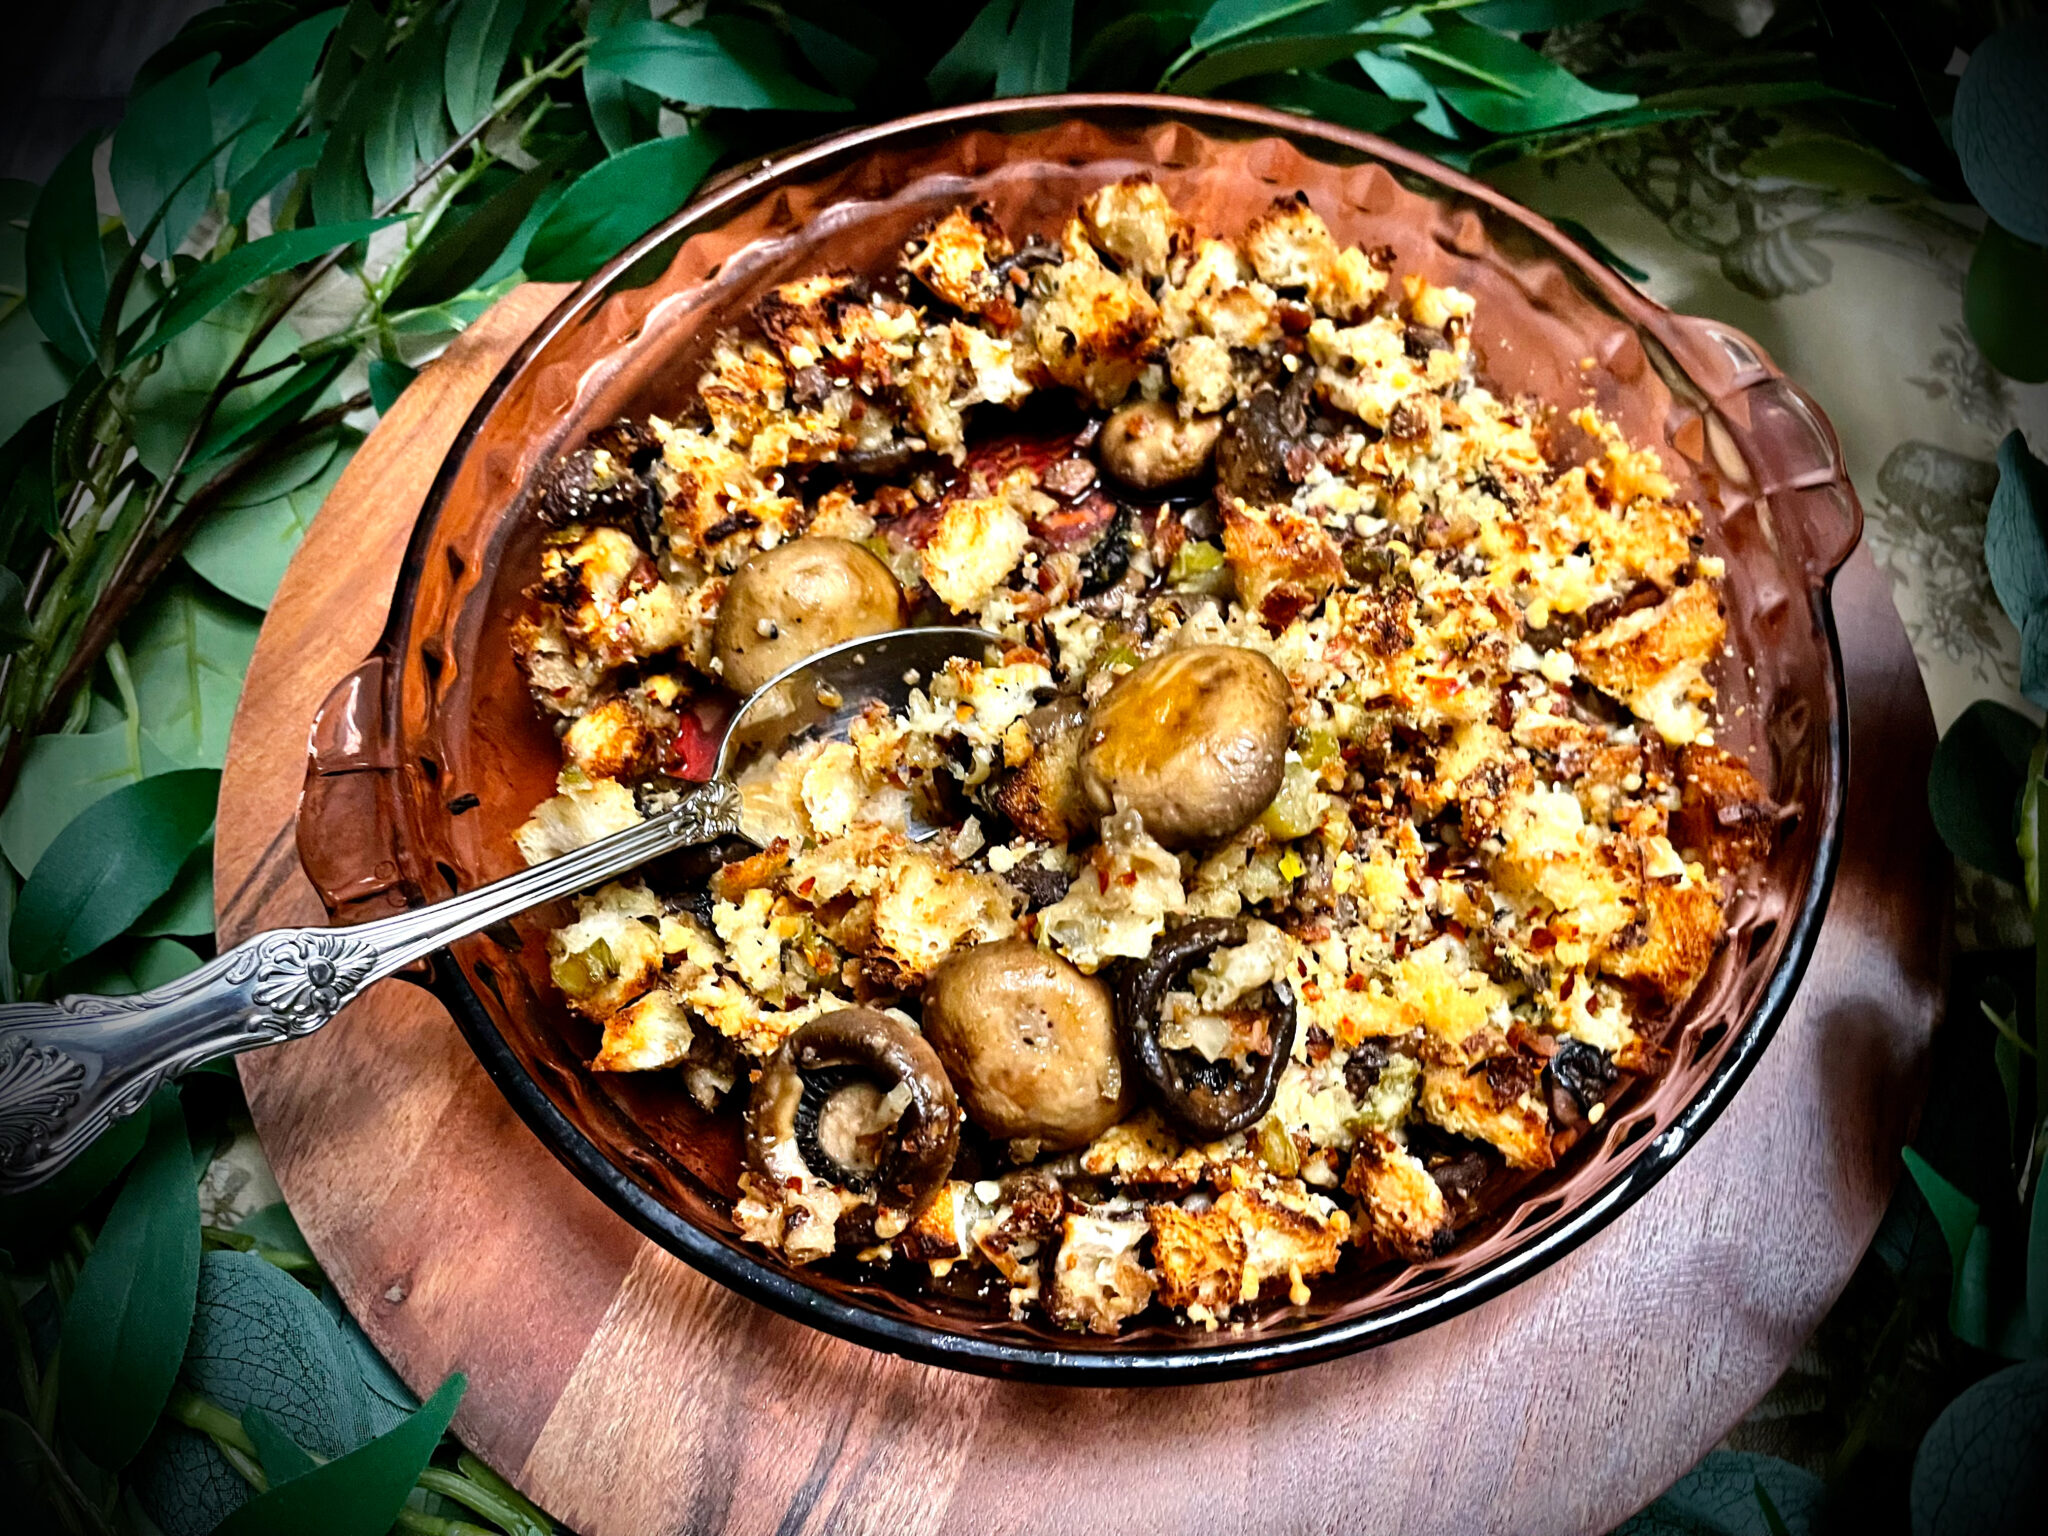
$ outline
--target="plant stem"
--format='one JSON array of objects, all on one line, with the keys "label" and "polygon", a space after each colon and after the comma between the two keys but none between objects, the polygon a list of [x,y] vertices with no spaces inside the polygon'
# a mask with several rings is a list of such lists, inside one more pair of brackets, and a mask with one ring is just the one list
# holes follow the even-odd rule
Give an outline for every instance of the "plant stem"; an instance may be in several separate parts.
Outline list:
[{"label": "plant stem", "polygon": [[64,1462],[38,1427],[11,1410],[0,1410],[0,1417],[15,1423],[27,1436],[53,1478],[56,1487],[65,1497],[57,1505],[71,1529],[78,1530],[76,1516],[83,1516],[92,1529],[106,1536],[115,1536],[112,1526],[98,1507],[78,1486]]},{"label": "plant stem", "polygon": [[420,1472],[418,1486],[456,1502],[496,1524],[512,1536],[545,1536],[546,1527],[536,1528],[523,1512],[461,1473],[431,1466]]}]

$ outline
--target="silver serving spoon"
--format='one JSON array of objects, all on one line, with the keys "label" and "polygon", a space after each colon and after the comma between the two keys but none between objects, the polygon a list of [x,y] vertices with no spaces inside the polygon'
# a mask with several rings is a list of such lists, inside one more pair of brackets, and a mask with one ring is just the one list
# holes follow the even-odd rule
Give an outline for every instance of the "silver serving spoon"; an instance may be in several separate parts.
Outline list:
[{"label": "silver serving spoon", "polygon": [[[323,1026],[367,987],[450,943],[533,906],[603,883],[675,849],[736,835],[759,841],[743,824],[736,775],[744,767],[801,739],[843,738],[852,721],[874,700],[897,710],[952,657],[981,658],[999,637],[969,627],[896,630],[832,647],[784,670],[744,702],[727,726],[712,779],[686,788],[674,808],[559,858],[440,902],[343,929],[285,929],[258,934],[170,984],[129,997],[67,996],[54,1003],[30,1002],[0,1006],[0,1195],[29,1189],[58,1172],[112,1123],[140,1108],[164,1079],[216,1058],[304,1036]],[[941,829],[913,817],[908,831],[921,841]]]}]

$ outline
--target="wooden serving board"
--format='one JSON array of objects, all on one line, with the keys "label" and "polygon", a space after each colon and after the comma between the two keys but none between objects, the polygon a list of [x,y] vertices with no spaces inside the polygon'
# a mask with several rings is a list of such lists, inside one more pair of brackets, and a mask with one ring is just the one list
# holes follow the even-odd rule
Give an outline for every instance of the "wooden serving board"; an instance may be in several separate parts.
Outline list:
[{"label": "wooden serving board", "polygon": [[[1894,1185],[1940,1003],[1949,878],[1922,792],[1934,733],[1914,659],[1882,578],[1859,552],[1835,588],[1854,724],[1846,848],[1825,931],[1790,1017],[1718,1125],[1649,1196],[1567,1259],[1497,1300],[1420,1335],[1335,1363],[1232,1385],[1149,1390],[1059,1389],[993,1382],[910,1364],[828,1338],[735,1297],[640,1237],[556,1162],[499,1097],[438,1002],[400,981],[385,982],[318,1036],[240,1060],[257,1127],[295,1216],[350,1308],[404,1377],[423,1394],[454,1369],[471,1380],[455,1428],[477,1453],[583,1536],[692,1532],[1116,1532],[1584,1533],[1606,1531],[1678,1477],[1770,1387],[1848,1280]],[[224,778],[215,868],[223,943],[269,926],[323,921],[295,854],[294,827],[308,722],[330,686],[372,647],[418,507],[458,427],[502,361],[563,292],[533,285],[506,298],[406,392],[331,493],[275,599],[248,675]]]}]

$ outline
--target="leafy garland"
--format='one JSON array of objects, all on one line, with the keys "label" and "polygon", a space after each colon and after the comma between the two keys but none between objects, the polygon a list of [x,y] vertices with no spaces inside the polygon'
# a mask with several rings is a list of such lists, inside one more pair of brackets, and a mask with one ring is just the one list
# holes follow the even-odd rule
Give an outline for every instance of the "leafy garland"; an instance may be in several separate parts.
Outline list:
[{"label": "leafy garland", "polygon": [[[185,973],[212,947],[211,824],[228,724],[261,618],[301,534],[368,428],[447,341],[523,280],[579,280],[679,206],[711,171],[819,133],[937,103],[1069,89],[1152,89],[1235,96],[1390,135],[1466,168],[1559,155],[1694,117],[1762,116],[1783,129],[1768,173],[1864,187],[1916,199],[1977,197],[1991,218],[1971,271],[1967,314],[1988,358],[2014,378],[2048,378],[2048,211],[2022,167],[2048,158],[1996,152],[2043,78],[2041,32],[2014,26],[1976,52],[1960,91],[1944,71],[1953,40],[1922,6],[1807,0],[1746,41],[1679,0],[993,0],[934,34],[929,6],[880,0],[232,0],[198,17],[143,68],[111,145],[89,133],[41,187],[0,182],[0,927],[0,997],[143,990]],[[300,1530],[530,1535],[553,1527],[502,1481],[443,1437],[462,1382],[413,1403],[344,1313],[281,1206],[222,1231],[202,1227],[193,1185],[242,1114],[232,1074],[202,1071],[167,1089],[50,1186],[0,1207],[1,1299],[16,1370],[0,1377],[0,1446],[58,1527],[75,1533]],[[2039,1181],[2044,1088],[2024,1083],[2023,1057],[2048,1072],[2029,982],[1986,997],[2015,1136],[2034,1093],[2016,1196],[1964,1195],[1921,1159],[1911,1165],[1954,1258],[1954,1337],[1981,1353],[2048,1338],[2048,1272],[2037,1193],[2023,1310],[2012,1299],[2014,1223]],[[1944,744],[1934,804],[1958,856],[2032,884],[2043,755],[2032,726],[1979,706]],[[1646,1516],[1644,1530],[1782,1528],[1806,1496],[1791,1467],[1710,1462]],[[2048,506],[2022,447],[2010,446],[2007,481],[2032,487],[2025,512],[1993,519],[2000,594],[2026,634],[2029,687],[2048,702]],[[234,1381],[219,1363],[263,1351],[321,1365],[324,1388]],[[2024,852],[1959,806],[2008,805],[2025,787]],[[1687,1525],[1700,1498],[1742,1517]],[[100,214],[101,164],[120,217]]]}]

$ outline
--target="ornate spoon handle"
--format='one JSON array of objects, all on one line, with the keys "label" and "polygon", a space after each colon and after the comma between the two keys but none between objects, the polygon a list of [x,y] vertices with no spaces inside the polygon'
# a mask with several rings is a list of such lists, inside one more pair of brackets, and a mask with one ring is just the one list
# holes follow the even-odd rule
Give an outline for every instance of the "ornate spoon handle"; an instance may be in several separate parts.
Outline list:
[{"label": "ornate spoon handle", "polygon": [[531,907],[605,881],[673,849],[739,833],[739,796],[729,780],[715,779],[690,789],[674,810],[563,856],[447,900],[348,928],[278,930],[257,935],[172,983],[131,997],[67,996],[55,1003],[0,1004],[0,1195],[28,1189],[56,1173],[114,1121],[138,1109],[165,1078],[219,1057],[307,1035],[323,1025],[370,985],[449,943]]}]

